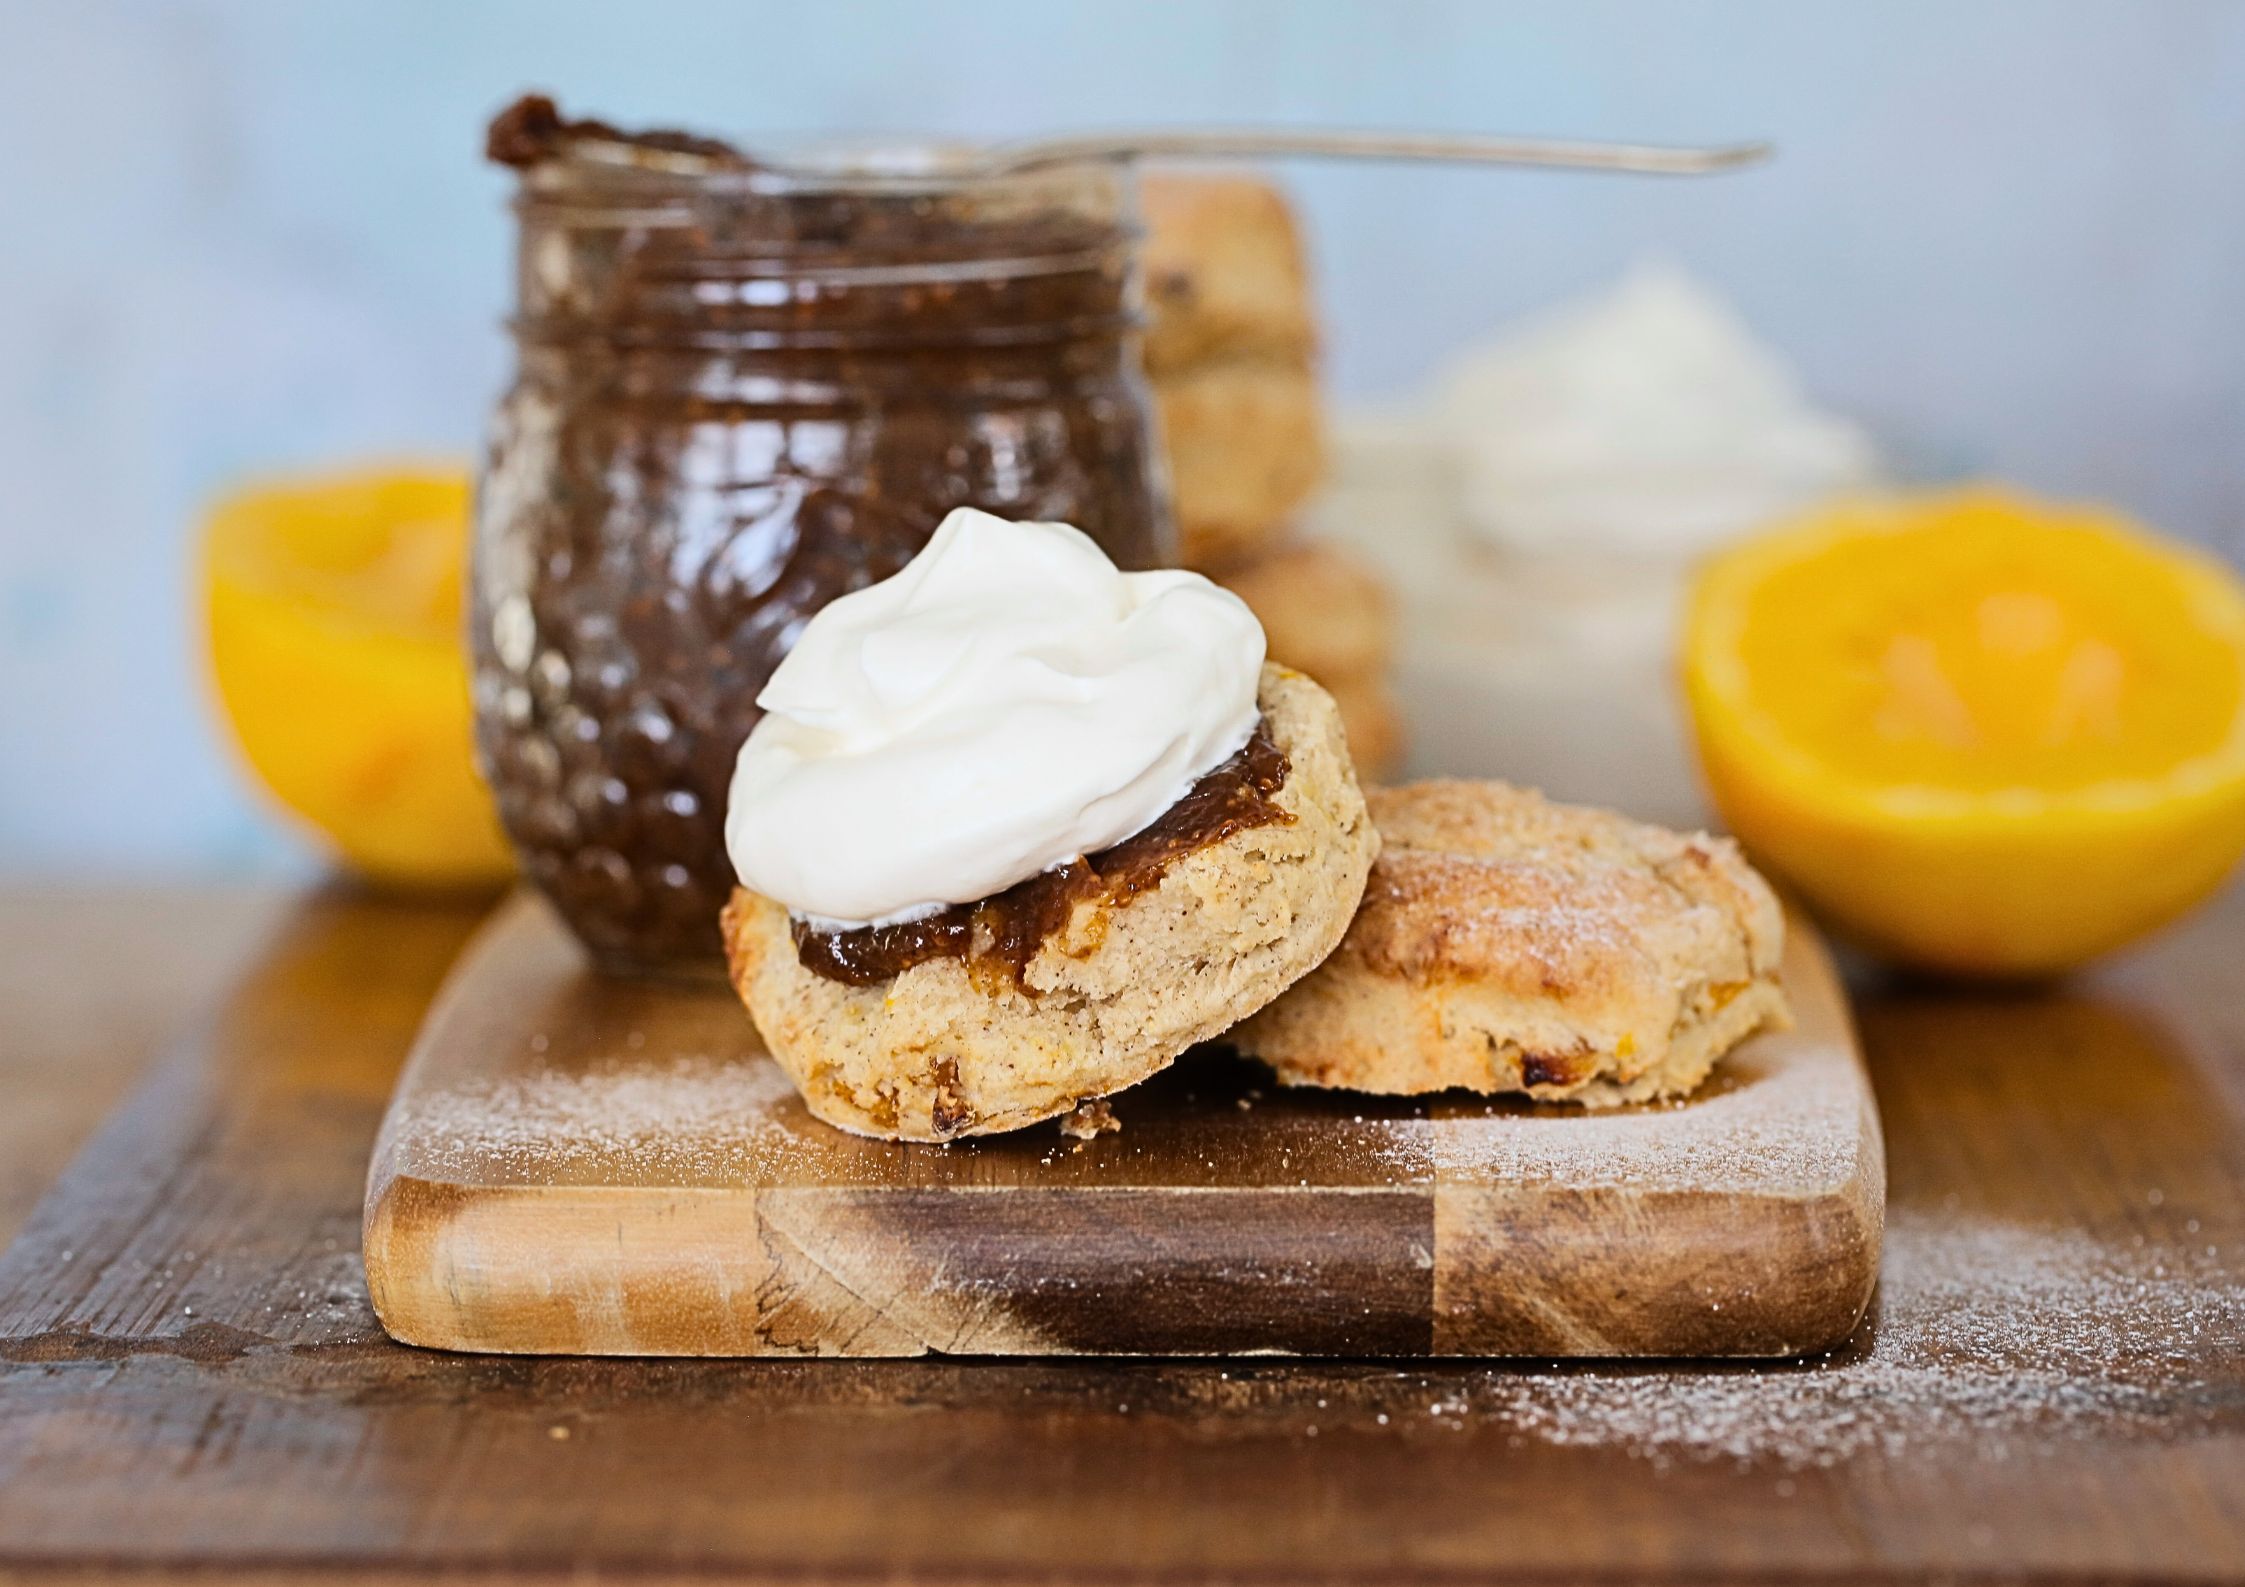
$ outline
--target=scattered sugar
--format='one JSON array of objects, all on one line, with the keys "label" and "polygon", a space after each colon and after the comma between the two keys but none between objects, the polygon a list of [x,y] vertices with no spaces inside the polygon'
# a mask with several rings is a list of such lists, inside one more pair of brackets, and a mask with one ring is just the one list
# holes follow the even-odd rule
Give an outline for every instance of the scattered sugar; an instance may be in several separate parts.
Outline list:
[{"label": "scattered sugar", "polygon": [[[1297,1143],[1275,1142],[1276,1176],[1306,1186],[1332,1176],[1396,1184],[1448,1182],[1761,1191],[1828,1188],[1855,1170],[1861,1122],[1857,1088],[1836,1086],[1816,1056],[1787,1048],[1735,1055],[1704,1089],[1683,1103],[1589,1112],[1503,1100],[1442,1100],[1426,1111],[1335,1114],[1307,1158]],[[482,1185],[548,1177],[643,1184],[801,1179],[816,1166],[884,1184],[908,1169],[809,1119],[780,1067],[761,1057],[621,1053],[586,1067],[539,1060],[483,1082],[418,1093],[390,1124],[392,1136],[414,1142],[413,1173]],[[1183,1144],[1212,1172],[1222,1165],[1195,1135],[1217,1127],[1192,1097],[1180,1119],[1165,1098],[1151,1092],[1151,1113],[1104,1160],[1119,1175],[1153,1143],[1157,1157]],[[1267,1100],[1261,1085],[1247,1085],[1231,1098],[1243,1109]],[[1057,1164],[1050,1136],[1038,1137],[1032,1162]],[[1073,1119],[1062,1132],[1105,1126],[1102,1118]],[[1321,1119],[1322,1098],[1300,1102]]]},{"label": "scattered sugar", "polygon": [[2209,1394],[2213,1363],[2245,1356],[2245,1283],[2193,1252],[2150,1258],[2121,1252],[2080,1235],[1917,1215],[1898,1218],[1891,1229],[1879,1308],[1866,1340],[1812,1363],[1650,1371],[1605,1365],[1535,1373],[1481,1372],[1428,1403],[1427,1415],[1462,1426],[1494,1417],[1520,1433],[1562,1446],[1617,1447],[1657,1463],[1684,1460],[1767,1461],[1795,1469],[1828,1466],[1865,1452],[1894,1458],[1936,1442],[1965,1441],[1996,1462],[2054,1438],[2089,1435],[2163,1440],[2209,1433],[2245,1434],[2245,1406]]},{"label": "scattered sugar", "polygon": [[418,1098],[412,1109],[392,1119],[390,1129],[417,1142],[416,1172],[482,1183],[534,1172],[540,1179],[581,1173],[642,1183],[690,1182],[715,1178],[753,1179],[789,1159],[844,1143],[803,1138],[822,1127],[803,1119],[792,1086],[777,1065],[763,1059],[684,1056],[664,1061],[637,1059],[572,1071],[544,1068]]},{"label": "scattered sugar", "polygon": [[1823,1065],[1798,1058],[1778,1061],[1734,1056],[1703,1091],[1682,1102],[1609,1111],[1512,1108],[1445,1118],[1429,1137],[1437,1171],[1446,1180],[1554,1183],[1590,1188],[1675,1186],[1713,1191],[1831,1186],[1854,1172],[1862,1124],[1857,1089],[1833,1084]]}]

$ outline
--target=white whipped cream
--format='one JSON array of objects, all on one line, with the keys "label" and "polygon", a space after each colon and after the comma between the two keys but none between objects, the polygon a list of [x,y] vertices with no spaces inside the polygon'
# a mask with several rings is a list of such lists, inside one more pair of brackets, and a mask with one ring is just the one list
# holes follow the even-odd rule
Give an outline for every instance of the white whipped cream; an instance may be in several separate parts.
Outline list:
[{"label": "white whipped cream", "polygon": [[973,901],[1141,831],[1246,742],[1254,727],[1265,636],[1244,602],[1197,574],[1181,571],[1121,573],[1090,538],[1068,524],[1015,522],[963,507],[949,514],[922,552],[895,577],[837,599],[815,614],[757,699],[766,713],[739,752],[726,820],[727,849],[743,884],[825,927],[886,923]]},{"label": "white whipped cream", "polygon": [[1561,310],[1467,355],[1447,378],[1437,403],[1439,427],[1458,454],[1464,519],[1476,535],[1514,555],[1689,561],[1770,519],[1869,481],[1877,470],[1874,449],[1861,428],[1810,405],[1790,371],[1724,302],[1671,267],[1641,265],[1607,294]]}]

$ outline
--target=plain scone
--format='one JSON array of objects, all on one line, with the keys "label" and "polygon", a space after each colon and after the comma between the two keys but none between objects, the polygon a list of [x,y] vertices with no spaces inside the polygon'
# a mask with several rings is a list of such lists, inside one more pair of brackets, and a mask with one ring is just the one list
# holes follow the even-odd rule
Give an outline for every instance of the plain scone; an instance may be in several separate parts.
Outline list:
[{"label": "plain scone", "polygon": [[1405,752],[1408,737],[1400,706],[1383,675],[1361,681],[1342,679],[1327,685],[1344,722],[1350,755],[1361,780],[1370,781],[1393,772]]},{"label": "plain scone", "polygon": [[1307,365],[1240,356],[1203,363],[1154,381],[1154,398],[1169,465],[1182,564],[1217,571],[1280,541],[1293,512],[1315,491],[1325,468],[1323,416],[1315,378]]},{"label": "plain scone", "polygon": [[1338,713],[1328,694],[1300,673],[1266,665],[1259,690],[1263,717],[1290,769],[1274,800],[1293,820],[1243,830],[1172,861],[1158,885],[1124,902],[1086,902],[1025,967],[1026,990],[976,976],[960,958],[930,959],[876,986],[854,987],[816,975],[799,962],[784,905],[737,891],[724,917],[732,979],[773,1056],[789,1072],[814,1116],[845,1130],[884,1138],[933,1141],[1020,1128],[1134,1084],[1261,1007],[1323,960],[1339,942],[1362,895],[1378,842],[1347,754]]},{"label": "plain scone", "polygon": [[1340,948],[1314,973],[1229,1038],[1288,1083],[1411,1095],[1455,1088],[1604,1106],[1682,1095],[1698,1085],[1722,1055],[1757,1030],[1791,1023],[1777,977],[1784,927],[1776,897],[1727,840],[1676,833],[1596,809],[1561,805],[1499,782],[1438,780],[1370,791],[1369,806],[1383,842],[1362,906]]},{"label": "plain scone", "polygon": [[1352,760],[1361,781],[1375,780],[1391,772],[1402,753],[1404,737],[1401,715],[1387,678],[1395,649],[1393,600],[1379,575],[1351,552],[1323,541],[1292,540],[1221,568],[1216,579],[1243,599],[1263,625],[1272,659],[1307,672],[1332,694],[1343,718]]},{"label": "plain scone", "polygon": [[1263,627],[1272,657],[1306,672],[1330,690],[1343,682],[1384,676],[1395,651],[1394,602],[1384,579],[1353,552],[1325,542],[1305,539],[1282,544],[1242,564],[1222,570],[1217,580],[1245,601]]},{"label": "plain scone", "polygon": [[1250,356],[1306,365],[1316,354],[1318,331],[1302,243],[1287,197],[1269,183],[1253,177],[1154,172],[1141,181],[1141,202],[1146,228],[1142,265],[1151,320],[1142,344],[1146,367],[1157,378],[1215,359]]}]

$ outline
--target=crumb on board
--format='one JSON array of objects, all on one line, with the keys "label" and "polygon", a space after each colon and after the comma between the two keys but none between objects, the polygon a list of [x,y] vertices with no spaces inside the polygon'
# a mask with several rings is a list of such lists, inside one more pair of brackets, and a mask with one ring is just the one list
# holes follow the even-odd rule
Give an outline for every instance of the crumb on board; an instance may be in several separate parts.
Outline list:
[{"label": "crumb on board", "polygon": [[1103,1134],[1120,1132],[1122,1126],[1105,1099],[1092,1099],[1083,1102],[1059,1119],[1058,1128],[1063,1135],[1079,1141],[1090,1141]]}]

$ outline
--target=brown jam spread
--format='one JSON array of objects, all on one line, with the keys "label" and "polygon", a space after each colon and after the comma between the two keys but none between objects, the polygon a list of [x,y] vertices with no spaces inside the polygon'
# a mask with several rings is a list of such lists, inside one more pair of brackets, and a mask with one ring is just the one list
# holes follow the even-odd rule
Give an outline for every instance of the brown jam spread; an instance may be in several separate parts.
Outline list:
[{"label": "brown jam spread", "polygon": [[1202,777],[1155,822],[1107,850],[1065,863],[975,904],[954,905],[917,921],[824,933],[798,919],[792,931],[801,964],[826,979],[854,986],[876,985],[930,959],[965,958],[978,984],[994,989],[1007,983],[1033,995],[1024,975],[1046,940],[1067,926],[1079,904],[1121,905],[1156,886],[1174,861],[1244,830],[1294,821],[1275,800],[1289,773],[1289,761],[1260,721],[1245,748]]},{"label": "brown jam spread", "polygon": [[898,572],[955,506],[1078,525],[1126,569],[1165,565],[1170,538],[1137,344],[1135,231],[1127,176],[1107,167],[1001,178],[769,167],[711,139],[565,120],[549,101],[528,99],[493,124],[488,153],[518,173],[517,377],[497,411],[478,507],[472,627],[480,756],[522,865],[604,967],[629,971],[715,970],[719,911],[734,882],[722,837],[736,752],[760,715],[754,699],[809,618],[832,599]]},{"label": "brown jam spread", "polygon": [[592,118],[565,118],[549,96],[534,94],[524,96],[495,117],[487,130],[485,156],[494,163],[521,169],[576,153],[617,158],[628,163],[662,165],[669,156],[701,166],[748,169],[755,163],[723,140],[672,130],[626,131]]}]

